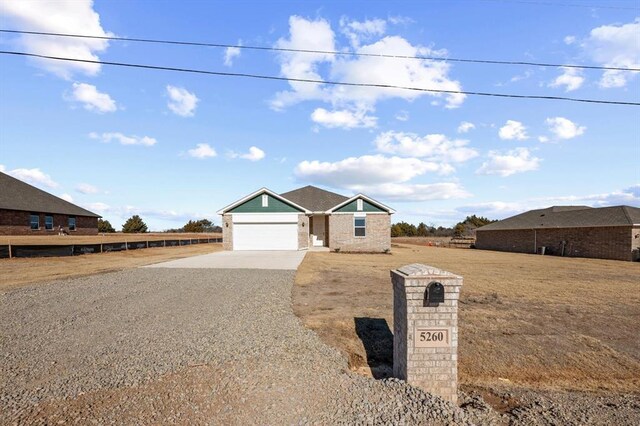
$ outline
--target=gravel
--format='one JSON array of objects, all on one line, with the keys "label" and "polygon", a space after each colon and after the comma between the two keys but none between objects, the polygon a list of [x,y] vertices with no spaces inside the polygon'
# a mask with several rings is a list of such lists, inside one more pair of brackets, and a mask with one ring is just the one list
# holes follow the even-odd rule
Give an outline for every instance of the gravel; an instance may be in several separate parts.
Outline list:
[{"label": "gravel", "polygon": [[346,358],[304,327],[291,310],[291,291],[295,272],[274,270],[154,269],[142,268],[27,287],[0,295],[0,424],[351,424],[521,425],[538,424],[640,424],[640,406],[638,395],[602,395],[557,392],[545,395],[524,390],[490,389],[495,398],[505,402],[505,408],[496,412],[479,394],[459,392],[461,409],[396,379],[375,380],[348,372]]}]

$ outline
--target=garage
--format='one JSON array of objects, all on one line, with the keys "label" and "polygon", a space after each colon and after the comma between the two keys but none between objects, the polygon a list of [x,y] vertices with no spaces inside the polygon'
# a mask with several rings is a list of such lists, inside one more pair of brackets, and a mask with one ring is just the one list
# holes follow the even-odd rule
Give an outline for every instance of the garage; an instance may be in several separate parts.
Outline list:
[{"label": "garage", "polygon": [[232,214],[233,228],[233,246],[234,250],[298,250],[298,214]]}]

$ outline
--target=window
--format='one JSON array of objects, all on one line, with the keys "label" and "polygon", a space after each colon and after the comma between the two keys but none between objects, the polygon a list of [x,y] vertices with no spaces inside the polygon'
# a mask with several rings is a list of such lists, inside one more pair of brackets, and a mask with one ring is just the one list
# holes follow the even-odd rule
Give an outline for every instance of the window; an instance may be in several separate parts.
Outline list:
[{"label": "window", "polygon": [[75,231],[76,229],[76,218],[73,216],[72,216],[68,218],[68,225],[69,231]]},{"label": "window", "polygon": [[366,235],[366,218],[364,217],[354,217],[354,236],[357,237],[365,237]]},{"label": "window", "polygon": [[267,194],[263,194],[262,197],[262,207],[268,207],[268,196]]},{"label": "window", "polygon": [[51,215],[46,215],[45,218],[45,229],[48,230],[53,230],[53,216]]},{"label": "window", "polygon": [[30,217],[30,229],[33,230],[38,230],[39,228],[39,215],[37,214],[31,214]]},{"label": "window", "polygon": [[363,200],[361,199],[357,199],[357,211],[362,211],[363,209]]}]

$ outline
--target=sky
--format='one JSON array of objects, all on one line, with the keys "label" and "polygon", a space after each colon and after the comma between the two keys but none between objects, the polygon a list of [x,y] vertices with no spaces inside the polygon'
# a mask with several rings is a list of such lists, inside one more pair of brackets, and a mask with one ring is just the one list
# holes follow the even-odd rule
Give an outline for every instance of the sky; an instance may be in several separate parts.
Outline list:
[{"label": "sky", "polygon": [[[138,213],[153,231],[179,227],[191,219],[207,218],[221,224],[215,211],[265,186],[279,194],[309,184],[349,196],[361,192],[396,209],[393,220],[449,226],[474,213],[498,220],[529,209],[560,205],[640,205],[640,107],[532,99],[522,99],[208,75],[46,60],[0,54],[0,170],[104,216],[118,230],[127,218]],[[640,102],[639,72],[542,66],[458,62],[450,59],[477,59],[640,69],[640,7],[636,1],[481,1],[307,2],[93,1],[0,1],[0,28],[4,29],[322,51],[317,53],[175,45],[0,33],[0,50],[73,58],[335,82],[369,83],[428,89]],[[355,53],[432,57],[449,61],[351,55]]]}]

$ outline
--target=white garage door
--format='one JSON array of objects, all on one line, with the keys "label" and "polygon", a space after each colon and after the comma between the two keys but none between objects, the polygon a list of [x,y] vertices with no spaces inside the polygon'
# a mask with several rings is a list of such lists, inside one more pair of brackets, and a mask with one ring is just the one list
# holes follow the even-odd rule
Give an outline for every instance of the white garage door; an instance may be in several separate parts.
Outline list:
[{"label": "white garage door", "polygon": [[298,246],[297,223],[234,223],[233,228],[233,250],[297,250]]}]

